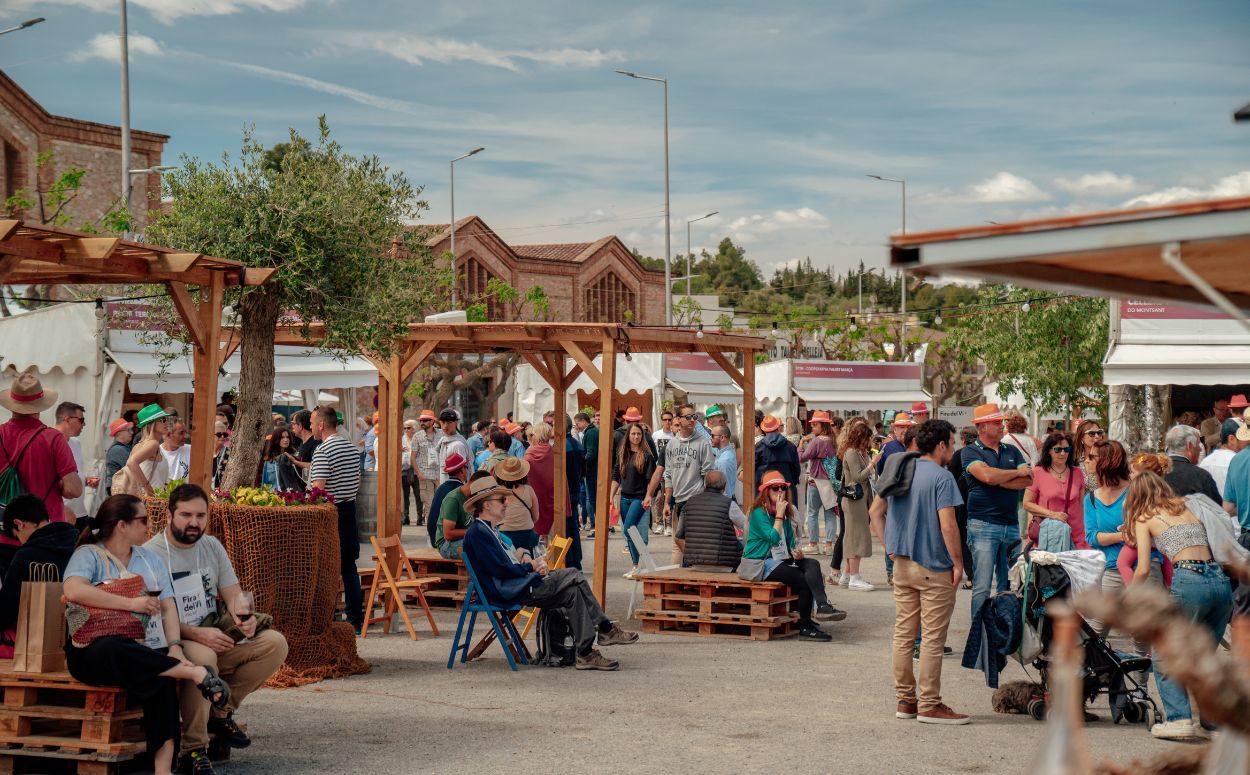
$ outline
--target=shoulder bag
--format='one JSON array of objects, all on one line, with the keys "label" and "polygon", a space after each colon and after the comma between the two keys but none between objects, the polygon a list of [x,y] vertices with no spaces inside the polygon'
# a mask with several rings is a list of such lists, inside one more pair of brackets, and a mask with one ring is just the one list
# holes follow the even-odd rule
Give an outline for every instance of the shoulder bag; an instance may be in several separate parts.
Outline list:
[{"label": "shoulder bag", "polygon": [[[66,620],[71,642],[77,647],[86,647],[98,639],[106,637],[119,637],[142,642],[145,634],[145,621],[139,614],[130,611],[82,605],[70,602],[66,605]],[[103,581],[95,586],[115,595],[128,598],[137,598],[146,594],[146,587],[143,577],[129,572],[110,552],[91,544],[90,549],[100,555],[107,571],[110,565],[118,566],[119,578]]]}]

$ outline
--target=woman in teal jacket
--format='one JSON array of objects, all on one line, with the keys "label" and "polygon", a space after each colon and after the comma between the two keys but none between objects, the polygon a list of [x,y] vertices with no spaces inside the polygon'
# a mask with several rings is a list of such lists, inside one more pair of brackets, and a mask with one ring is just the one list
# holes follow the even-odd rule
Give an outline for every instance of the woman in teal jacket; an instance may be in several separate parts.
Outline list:
[{"label": "woman in teal jacket", "polygon": [[844,619],[846,614],[830,605],[824,591],[823,579],[819,563],[804,556],[802,550],[798,549],[792,524],[795,512],[788,501],[789,484],[779,472],[769,471],[764,476],[748,522],[743,559],[738,569],[738,576],[748,580],[763,580],[784,583],[799,596],[800,638],[821,641],[830,641],[832,637],[812,621],[814,601],[817,606],[816,618],[834,621]]}]

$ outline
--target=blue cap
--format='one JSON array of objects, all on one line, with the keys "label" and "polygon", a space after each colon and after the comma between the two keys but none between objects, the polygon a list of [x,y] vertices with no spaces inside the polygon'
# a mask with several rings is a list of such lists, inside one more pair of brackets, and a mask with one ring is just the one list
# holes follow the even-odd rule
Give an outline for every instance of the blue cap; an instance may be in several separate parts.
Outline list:
[{"label": "blue cap", "polygon": [[1223,421],[1220,427],[1220,443],[1223,444],[1230,435],[1235,435],[1243,426],[1241,422],[1233,418],[1230,418]]}]

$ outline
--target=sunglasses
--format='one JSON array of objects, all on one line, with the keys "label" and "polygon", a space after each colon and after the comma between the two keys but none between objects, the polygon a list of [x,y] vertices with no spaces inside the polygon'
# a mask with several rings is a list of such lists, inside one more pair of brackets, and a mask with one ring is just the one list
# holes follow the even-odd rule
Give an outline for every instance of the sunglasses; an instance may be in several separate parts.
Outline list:
[{"label": "sunglasses", "polygon": [[788,485],[771,485],[765,489],[776,491],[785,491],[789,489]]},{"label": "sunglasses", "polygon": [[685,420],[693,420],[695,416],[692,412],[689,414],[683,414],[678,416],[678,419]]},{"label": "sunglasses", "polygon": [[1067,446],[1063,447],[1057,447],[1052,448],[1052,452],[1057,453],[1070,453],[1072,448]]},{"label": "sunglasses", "polygon": [[1105,430],[1091,430],[1086,432],[1086,435],[1092,436],[1099,437],[1105,436]]},{"label": "sunglasses", "polygon": [[503,504],[507,502],[507,496],[499,496],[486,499],[486,502],[491,503],[498,503]]},{"label": "sunglasses", "polygon": [[227,438],[229,437],[229,433],[227,432],[215,432],[215,437],[220,438]]}]

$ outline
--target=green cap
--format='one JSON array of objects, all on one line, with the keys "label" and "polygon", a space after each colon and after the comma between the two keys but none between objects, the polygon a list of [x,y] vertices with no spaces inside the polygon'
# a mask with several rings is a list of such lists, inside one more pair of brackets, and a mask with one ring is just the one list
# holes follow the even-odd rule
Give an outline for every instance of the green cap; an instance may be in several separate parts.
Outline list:
[{"label": "green cap", "polygon": [[717,405],[714,404],[709,406],[705,412],[705,417],[709,419],[715,416],[724,416],[725,412]]},{"label": "green cap", "polygon": [[137,416],[137,428],[143,429],[155,421],[170,416],[162,407],[154,403],[146,406],[141,409]]}]

